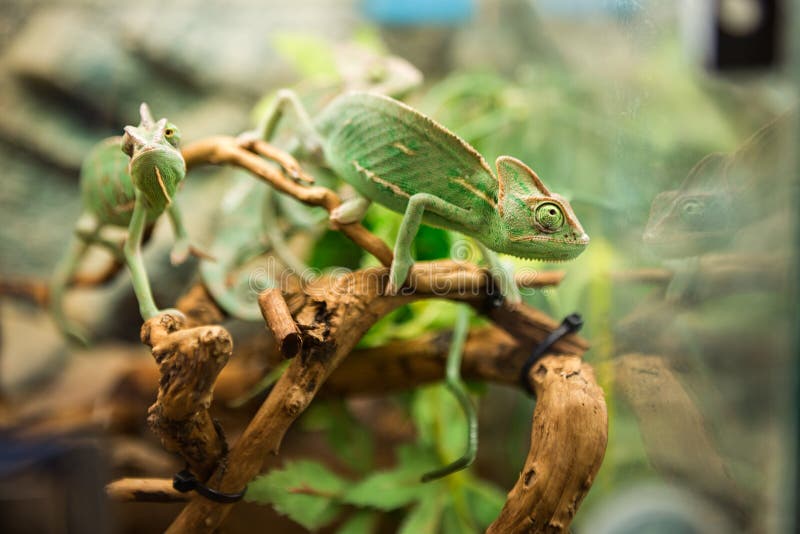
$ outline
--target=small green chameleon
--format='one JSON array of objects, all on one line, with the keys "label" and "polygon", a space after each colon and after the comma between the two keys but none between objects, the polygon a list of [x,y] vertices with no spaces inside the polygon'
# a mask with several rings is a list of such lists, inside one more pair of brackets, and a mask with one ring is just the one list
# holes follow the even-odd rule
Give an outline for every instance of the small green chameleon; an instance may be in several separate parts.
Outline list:
[{"label": "small green chameleon", "polygon": [[[67,318],[63,308],[63,294],[90,245],[102,245],[128,265],[142,317],[147,319],[160,313],[154,301],[141,255],[141,243],[146,227],[153,224],[163,211],[167,211],[177,238],[171,254],[172,263],[181,263],[193,250],[179,210],[172,200],[186,172],[185,162],[178,148],[180,137],[179,128],[163,119],[155,121],[147,105],[143,103],[140,108],[141,123],[137,126],[125,126],[124,135],[107,138],[96,145],[83,162],[80,174],[81,191],[84,209],[67,252],[57,267],[50,282],[50,311],[59,329],[74,340],[86,344],[88,339],[86,332]],[[128,226],[128,235],[121,252],[119,245],[102,237],[101,232],[105,226]]]},{"label": "small green chameleon", "polygon": [[[414,262],[411,253],[412,242],[422,223],[460,232],[476,240],[505,298],[517,303],[522,299],[511,273],[504,269],[494,251],[529,259],[569,261],[586,249],[589,239],[568,202],[562,197],[549,191],[533,170],[514,157],[502,156],[496,160],[497,176],[474,148],[436,122],[405,104],[386,96],[360,92],[347,93],[332,100],[313,121],[292,91],[279,91],[272,109],[260,126],[258,134],[265,140],[271,139],[282,116],[289,110],[299,122],[300,138],[296,152],[330,168],[359,193],[331,213],[331,220],[343,224],[360,221],[372,201],[404,214],[395,246],[387,293],[392,294],[400,291]],[[444,476],[469,465],[474,459],[477,445],[476,418],[470,399],[459,377],[461,350],[468,326],[466,314],[458,320],[448,360],[447,385],[459,400],[468,422],[469,436],[467,451],[461,459],[424,477],[427,481]]]},{"label": "small green chameleon", "polygon": [[[305,279],[313,272],[292,250],[287,241],[289,234],[303,232],[313,243],[325,230],[328,214],[323,208],[306,206],[295,199],[278,193],[268,185],[254,181],[248,176],[242,176],[221,200],[219,222],[211,248],[215,261],[200,261],[200,271],[204,284],[218,305],[235,318],[252,321],[261,321],[262,317],[254,289],[278,284],[270,274],[260,271],[261,276],[255,280],[252,273],[240,268],[256,258],[268,253],[272,254],[293,274]],[[334,46],[324,40],[319,42],[312,40],[315,46],[320,47],[320,54],[330,54],[336,67],[336,79],[306,80],[298,85],[296,94],[301,94],[304,104],[313,109],[320,108],[338,95],[351,90],[366,90],[399,98],[421,85],[422,74],[411,64],[400,57],[385,55],[353,46]],[[338,179],[330,169],[303,161],[304,170],[314,177],[315,185],[332,188],[337,187]],[[283,169],[294,179],[303,180],[303,173],[298,169]],[[249,137],[259,138],[255,132],[246,132],[241,136],[245,141]],[[290,147],[293,139],[286,139]]]}]

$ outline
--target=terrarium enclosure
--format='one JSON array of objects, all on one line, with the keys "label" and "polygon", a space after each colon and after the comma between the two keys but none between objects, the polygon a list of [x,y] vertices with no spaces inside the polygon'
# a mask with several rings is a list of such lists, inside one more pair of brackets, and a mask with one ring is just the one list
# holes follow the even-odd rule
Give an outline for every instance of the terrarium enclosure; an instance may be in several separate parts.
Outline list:
[{"label": "terrarium enclosure", "polygon": [[251,0],[161,3],[5,0],[0,12],[0,532],[462,533],[481,532],[671,533],[790,532],[796,528],[797,350],[798,56],[798,3],[774,0],[635,1],[631,0]]}]

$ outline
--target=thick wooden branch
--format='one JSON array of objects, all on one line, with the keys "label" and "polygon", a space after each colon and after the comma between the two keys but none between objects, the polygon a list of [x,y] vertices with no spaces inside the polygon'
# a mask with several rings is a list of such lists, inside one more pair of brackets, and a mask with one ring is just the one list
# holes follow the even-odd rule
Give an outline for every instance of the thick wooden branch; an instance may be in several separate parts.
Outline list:
[{"label": "thick wooden branch", "polygon": [[[276,453],[287,429],[306,408],[331,373],[350,352],[366,331],[380,318],[400,306],[421,298],[439,297],[468,303],[481,310],[524,343],[540,341],[559,323],[537,311],[522,305],[514,305],[504,302],[498,306],[492,306],[492,281],[485,273],[468,264],[444,261],[418,264],[412,269],[409,283],[410,289],[399,295],[386,295],[385,288],[388,278],[388,269],[374,268],[350,273],[334,279],[328,278],[317,281],[302,292],[287,295],[286,301],[302,332],[303,351],[290,365],[228,455],[224,468],[217,469],[207,482],[209,486],[224,492],[239,492],[259,472],[267,452]],[[170,528],[168,532],[211,532],[221,524],[231,507],[194,497]],[[564,352],[583,352],[588,345],[582,338],[572,335],[563,339],[553,350]]]},{"label": "thick wooden branch", "polygon": [[208,411],[211,402],[213,389],[217,376],[228,360],[232,351],[232,341],[227,331],[220,326],[208,326],[186,329],[183,316],[172,313],[164,313],[145,322],[141,334],[142,342],[150,346],[161,376],[157,401],[148,410],[148,424],[161,439],[163,445],[169,452],[179,452],[187,462],[193,473],[201,480],[206,479],[224,456],[227,450],[227,445],[221,429],[213,420]]},{"label": "thick wooden branch", "polygon": [[607,442],[607,413],[603,393],[596,381],[591,367],[576,356],[545,356],[531,370],[529,378],[537,396],[531,435],[531,447],[524,467],[499,516],[489,528],[487,533],[555,533],[566,532],[581,502],[591,487],[604,456]]}]

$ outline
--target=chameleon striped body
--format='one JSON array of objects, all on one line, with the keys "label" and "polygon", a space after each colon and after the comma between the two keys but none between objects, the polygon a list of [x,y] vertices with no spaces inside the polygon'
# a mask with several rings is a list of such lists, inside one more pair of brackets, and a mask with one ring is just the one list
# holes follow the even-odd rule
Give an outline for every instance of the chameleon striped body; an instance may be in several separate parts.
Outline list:
[{"label": "chameleon striped body", "polygon": [[410,200],[416,195],[427,195],[422,220],[429,224],[460,232],[476,239],[492,250],[530,259],[551,260],[568,260],[581,253],[589,241],[568,201],[550,192],[532,170],[515,158],[504,156],[497,159],[498,177],[494,174],[484,158],[466,142],[433,120],[410,107],[388,97],[367,93],[350,93],[337,98],[324,109],[314,124],[327,163],[363,196],[400,213],[407,213]]},{"label": "chameleon striped body", "polygon": [[400,213],[404,213],[411,195],[424,192],[445,199],[460,199],[469,210],[470,221],[452,221],[433,213],[425,213],[424,222],[448,229],[463,232],[465,224],[474,227],[490,219],[497,206],[498,183],[483,157],[465,142],[441,127],[433,121],[400,102],[368,93],[349,93],[328,105],[315,122],[315,126],[321,137],[326,161],[339,176],[367,198]]}]

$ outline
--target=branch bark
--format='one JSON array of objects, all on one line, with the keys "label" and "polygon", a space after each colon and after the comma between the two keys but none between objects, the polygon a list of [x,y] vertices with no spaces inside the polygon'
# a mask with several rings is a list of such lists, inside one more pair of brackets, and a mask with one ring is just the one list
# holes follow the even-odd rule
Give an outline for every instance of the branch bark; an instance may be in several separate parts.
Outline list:
[{"label": "branch bark", "polygon": [[[224,466],[217,469],[207,482],[209,486],[224,492],[239,492],[260,470],[266,452],[277,453],[284,434],[292,423],[306,408],[331,373],[350,352],[366,331],[380,318],[400,306],[418,299],[436,297],[462,301],[486,312],[488,316],[524,344],[539,342],[559,324],[542,313],[522,305],[512,305],[505,302],[495,308],[490,305],[491,279],[473,266],[444,261],[418,264],[412,269],[408,294],[385,295],[385,286],[388,280],[388,269],[375,268],[354,272],[335,279],[323,279],[299,292],[287,296],[286,301],[302,332],[304,350],[290,365],[230,452]],[[231,505],[223,505],[194,497],[167,532],[210,532],[219,526],[231,509]],[[586,341],[572,334],[564,338],[553,349],[560,352],[581,353],[587,348]]]},{"label": "branch bark", "polygon": [[[257,177],[269,183],[276,189],[312,206],[321,206],[330,212],[340,205],[341,201],[336,193],[324,187],[310,187],[301,185],[287,178],[268,161],[259,155],[266,154],[286,167],[299,169],[299,165],[289,156],[281,153],[266,143],[259,141],[240,143],[236,138],[220,136],[200,140],[184,148],[182,152],[188,168],[203,164],[234,165],[247,170]],[[338,226],[339,230],[359,246],[374,256],[385,266],[390,266],[393,256],[392,252],[382,240],[370,232],[359,223],[352,223]]]},{"label": "branch bark", "polygon": [[165,313],[146,321],[142,327],[141,336],[142,342],[150,346],[161,376],[157,401],[148,411],[148,424],[160,438],[164,447],[171,452],[179,452],[187,462],[195,476],[202,480],[207,478],[227,452],[227,446],[222,430],[213,420],[208,411],[211,402],[213,387],[217,376],[227,362],[232,352],[232,341],[227,331],[220,326],[208,326],[185,329],[184,318],[176,314]]},{"label": "branch bark", "polygon": [[178,491],[173,488],[171,479],[151,478],[122,478],[106,485],[106,495],[112,500],[120,502],[140,502],[163,503],[185,502],[189,500],[189,495]]},{"label": "branch bark", "polygon": [[591,367],[576,356],[545,356],[531,370],[529,379],[535,390],[537,399],[531,434],[531,447],[525,465],[498,518],[488,529],[486,533],[557,533],[566,532],[581,502],[593,484],[594,478],[602,462],[607,442],[607,412],[602,390],[597,384]]}]

